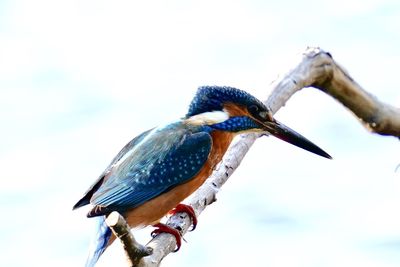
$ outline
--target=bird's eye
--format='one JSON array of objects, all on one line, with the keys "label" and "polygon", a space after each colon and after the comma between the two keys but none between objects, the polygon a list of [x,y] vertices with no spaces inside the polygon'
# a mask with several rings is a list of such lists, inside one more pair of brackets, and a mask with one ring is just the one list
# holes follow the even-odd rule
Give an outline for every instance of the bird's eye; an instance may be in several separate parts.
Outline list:
[{"label": "bird's eye", "polygon": [[248,108],[248,109],[252,116],[257,119],[262,120],[263,120],[267,119],[268,113],[266,110],[260,109],[258,106],[254,105],[253,105]]},{"label": "bird's eye", "polygon": [[264,119],[267,119],[268,112],[266,111],[261,111],[260,113],[259,111],[259,116]]},{"label": "bird's eye", "polygon": [[258,113],[259,108],[255,105],[251,105],[248,109],[250,113],[254,116]]}]

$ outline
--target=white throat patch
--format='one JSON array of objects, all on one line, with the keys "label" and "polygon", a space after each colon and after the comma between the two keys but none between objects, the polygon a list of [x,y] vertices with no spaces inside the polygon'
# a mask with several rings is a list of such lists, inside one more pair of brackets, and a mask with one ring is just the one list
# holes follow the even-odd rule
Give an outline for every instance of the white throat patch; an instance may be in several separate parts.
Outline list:
[{"label": "white throat patch", "polygon": [[188,124],[195,125],[210,125],[218,123],[220,123],[229,119],[229,114],[224,111],[214,111],[210,112],[206,112],[192,116],[185,120]]}]

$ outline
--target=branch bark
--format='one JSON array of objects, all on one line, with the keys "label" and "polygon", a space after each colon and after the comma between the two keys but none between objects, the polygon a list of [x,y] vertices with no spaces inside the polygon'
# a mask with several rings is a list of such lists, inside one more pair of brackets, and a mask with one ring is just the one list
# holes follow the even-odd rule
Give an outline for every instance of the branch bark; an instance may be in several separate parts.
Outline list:
[{"label": "branch bark", "polygon": [[151,248],[145,247],[137,242],[134,237],[130,230],[130,228],[123,217],[119,213],[115,211],[108,215],[106,219],[106,223],[113,233],[121,242],[123,246],[127,259],[128,264],[132,267],[137,265],[141,258],[151,255],[153,252]]},{"label": "branch bark", "polygon": [[332,68],[329,75],[331,78],[326,80],[325,82],[316,81],[313,85],[336,99],[349,109],[364,125],[369,131],[379,134],[384,135],[400,136],[400,109],[384,103],[380,101],[374,96],[363,89],[359,84],[355,82],[345,70],[332,60],[334,64],[330,65]]},{"label": "branch bark", "polygon": [[[363,124],[369,131],[380,134],[400,137],[400,109],[391,106],[381,102],[375,97],[361,88],[340,65],[335,62],[330,54],[318,48],[307,48],[298,64],[286,74],[273,83],[273,90],[265,104],[275,113],[286,103],[293,94],[305,87],[315,87],[328,94],[340,102],[352,112]],[[240,164],[245,155],[258,137],[256,134],[246,134],[237,137],[233,142],[222,161],[209,178],[191,197],[189,203],[194,209],[198,217],[208,204],[214,203],[218,191]],[[175,249],[175,238],[168,234],[159,234],[146,245],[154,250],[152,255],[142,258],[137,266],[144,267],[152,267],[159,266],[163,258]],[[190,226],[190,219],[186,213],[178,213],[168,219],[167,224],[179,230],[183,236]]]}]

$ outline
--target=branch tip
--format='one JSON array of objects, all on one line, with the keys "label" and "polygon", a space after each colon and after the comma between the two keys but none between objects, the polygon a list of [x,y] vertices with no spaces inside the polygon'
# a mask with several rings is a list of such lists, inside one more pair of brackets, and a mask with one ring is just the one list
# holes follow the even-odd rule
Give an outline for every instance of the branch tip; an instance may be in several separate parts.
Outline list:
[{"label": "branch tip", "polygon": [[106,217],[106,223],[113,233],[121,242],[124,248],[127,259],[128,264],[132,267],[137,266],[141,259],[152,254],[153,252],[153,248],[144,246],[137,242],[134,237],[130,230],[130,228],[126,222],[122,215],[115,211]]}]

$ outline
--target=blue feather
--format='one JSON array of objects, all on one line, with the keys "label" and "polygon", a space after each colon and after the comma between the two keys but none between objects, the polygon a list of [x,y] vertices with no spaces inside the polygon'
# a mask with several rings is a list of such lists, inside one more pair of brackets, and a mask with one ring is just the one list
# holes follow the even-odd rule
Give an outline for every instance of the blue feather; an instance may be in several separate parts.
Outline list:
[{"label": "blue feather", "polygon": [[214,129],[226,131],[237,132],[246,130],[251,129],[259,128],[260,126],[253,120],[248,117],[244,116],[239,116],[235,117],[232,117],[225,121],[217,124],[211,125],[210,127]]},{"label": "blue feather", "polygon": [[248,106],[256,104],[261,107],[266,108],[264,104],[256,98],[248,93],[242,90],[231,87],[223,86],[201,86],[198,90],[189,107],[189,111],[186,115],[187,118],[197,114],[203,113],[205,112],[223,110],[223,104],[231,102],[232,103],[240,104],[244,106]]},{"label": "blue feather", "polygon": [[85,267],[94,267],[100,257],[107,247],[107,245],[112,233],[108,226],[106,225],[105,220],[105,216],[100,216],[95,219],[99,220],[97,222],[97,227],[95,235],[92,240],[90,248],[88,257],[86,262]]},{"label": "blue feather", "polygon": [[123,156],[115,164],[111,170],[109,177],[92,196],[91,201],[95,206],[87,216],[92,217],[106,214],[113,210],[121,212],[134,208],[159,195],[166,192],[175,186],[186,182],[194,177],[201,169],[206,161],[211,150],[212,139],[209,133],[209,126],[206,130],[203,126],[195,126],[187,125],[182,122],[178,122],[152,131],[140,142],[133,147]]}]

